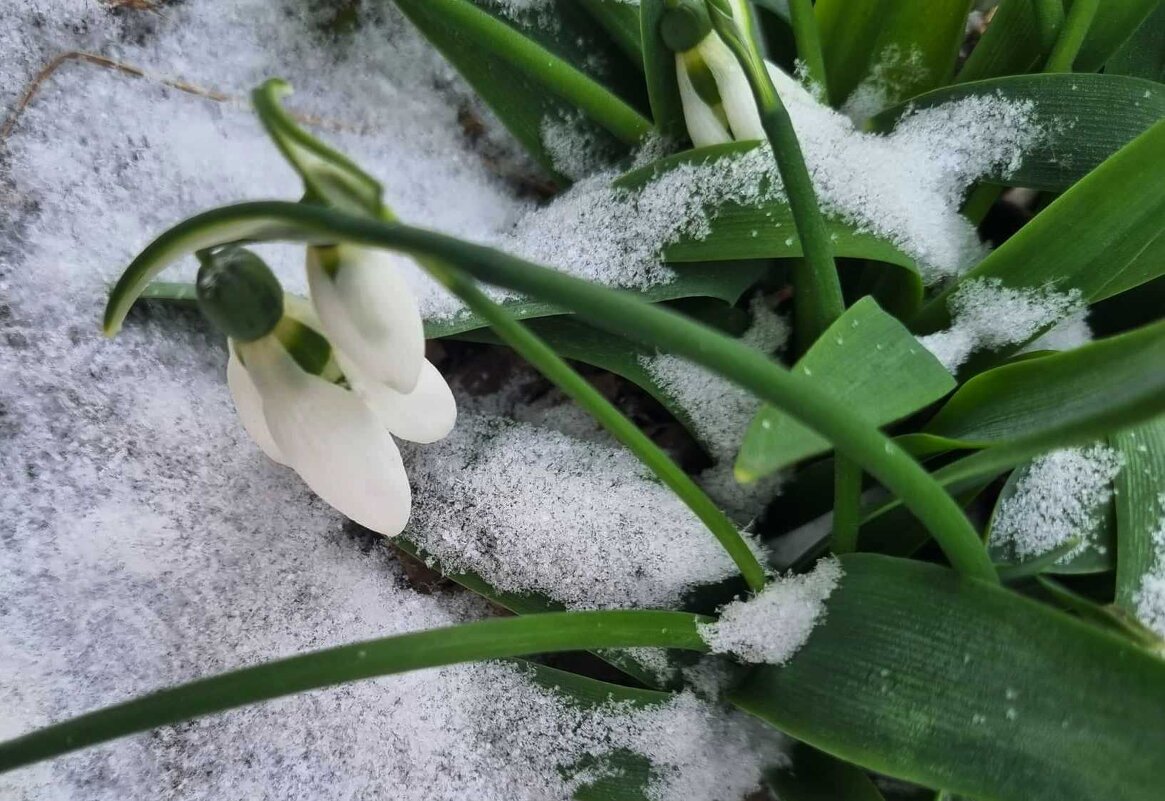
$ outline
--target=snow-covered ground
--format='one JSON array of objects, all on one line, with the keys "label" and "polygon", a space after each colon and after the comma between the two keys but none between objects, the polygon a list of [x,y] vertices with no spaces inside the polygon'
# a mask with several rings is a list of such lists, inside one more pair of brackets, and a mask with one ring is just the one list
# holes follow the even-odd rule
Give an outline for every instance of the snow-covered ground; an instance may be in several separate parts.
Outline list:
[{"label": "snow-covered ground", "polygon": [[[194,315],[157,307],[134,317],[115,341],[102,338],[98,324],[108,284],[151,237],[192,212],[245,198],[295,198],[299,187],[245,105],[249,88],[275,74],[295,84],[294,109],[324,120],[327,135],[383,180],[395,209],[412,221],[474,238],[493,239],[526,209],[463,135],[457,115],[474,104],[466,87],[389,5],[337,42],[320,31],[324,14],[292,0],[192,0],[147,11],[110,11],[94,0],[3,0],[0,4],[0,108],[10,114],[35,73],[60,53],[81,48],[146,70],[144,79],[77,60],[67,61],[41,84],[0,150],[0,709],[0,739],[172,683],[312,648],[474,619],[488,610],[465,594],[415,592],[387,548],[354,531],[289,472],[266,460],[237,423],[224,383],[225,349]],[[321,691],[150,733],[1,776],[0,797],[31,799],[558,799],[572,790],[560,772],[586,754],[627,747],[653,761],[660,798],[739,798],[757,784],[760,766],[776,757],[774,740],[755,737],[754,727],[686,693],[665,707],[639,712],[615,706],[583,714],[507,665],[435,670]],[[299,248],[263,248],[289,289],[303,289]],[[223,102],[165,86],[177,79],[238,100]],[[493,146],[505,152],[505,137],[495,130]],[[189,263],[171,275],[192,275]]]}]

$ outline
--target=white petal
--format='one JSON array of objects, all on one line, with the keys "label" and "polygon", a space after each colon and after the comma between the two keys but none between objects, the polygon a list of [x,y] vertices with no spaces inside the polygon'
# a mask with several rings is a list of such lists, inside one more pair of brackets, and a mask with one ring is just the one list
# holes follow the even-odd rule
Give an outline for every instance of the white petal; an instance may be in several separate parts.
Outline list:
[{"label": "white petal", "polygon": [[424,336],[422,322],[415,299],[398,266],[402,259],[387,252],[340,244],[337,248],[341,266],[331,277],[320,263],[321,248],[308,249],[307,272],[312,300],[328,339],[370,378],[385,383],[402,392],[410,392],[416,385],[424,358]]},{"label": "white petal", "polygon": [[361,396],[392,434],[402,439],[423,444],[435,442],[447,436],[456,422],[457,412],[456,402],[447,382],[433,364],[425,359],[416,388],[410,393],[400,393],[385,384],[367,380],[341,356],[340,364],[353,389]]},{"label": "white petal", "polygon": [[723,107],[733,134],[736,140],[764,140],[766,137],[748,80],[732,52],[715,33],[710,33],[697,47],[712,73],[721,97]]},{"label": "white petal", "polygon": [[239,418],[248,435],[270,459],[280,464],[286,464],[269,430],[263,414],[262,400],[256,387],[246,369],[238,358],[234,343],[228,343],[229,355],[227,367],[227,384]]},{"label": "white petal", "polygon": [[694,145],[700,147],[724,143],[732,141],[731,135],[713,108],[700,97],[691,81],[683,56],[677,53],[676,58],[677,79],[688,133]]},{"label": "white petal", "polygon": [[286,460],[312,490],[333,507],[361,525],[388,536],[399,534],[407,523],[411,508],[411,492],[397,444],[374,413],[357,394],[303,371],[275,339],[270,337],[238,346],[263,401],[264,416],[272,436]]}]

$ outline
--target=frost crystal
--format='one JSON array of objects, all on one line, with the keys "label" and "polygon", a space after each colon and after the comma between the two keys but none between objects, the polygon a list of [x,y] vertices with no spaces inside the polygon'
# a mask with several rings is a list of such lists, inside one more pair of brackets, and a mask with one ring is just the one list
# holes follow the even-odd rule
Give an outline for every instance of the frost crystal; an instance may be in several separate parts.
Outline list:
[{"label": "frost crystal", "polygon": [[1048,286],[1037,289],[1017,289],[1004,286],[999,278],[967,280],[953,293],[948,302],[953,324],[946,330],[919,338],[920,342],[952,373],[973,353],[982,349],[994,350],[1026,342],[1042,330],[1081,312],[1082,300],[1078,289],[1064,294]]},{"label": "frost crystal", "polygon": [[1143,578],[1134,599],[1136,604],[1136,615],[1143,624],[1165,639],[1165,493],[1158,495],[1157,502],[1161,515],[1157,527],[1151,534],[1151,541],[1154,551],[1153,565]]},{"label": "frost crystal", "polygon": [[1014,494],[1001,501],[992,523],[992,537],[1011,549],[1017,559],[1024,560],[1042,555],[1060,547],[1075,537],[1083,538],[1061,561],[1067,561],[1087,548],[1089,543],[1086,537],[1102,512],[1102,508],[1112,497],[1112,482],[1123,466],[1123,458],[1117,450],[1098,444],[1087,448],[1073,448],[1055,451],[1033,461],[1016,484]]},{"label": "frost crystal", "polygon": [[832,557],[819,561],[811,573],[800,575],[789,575],[775,580],[758,595],[748,600],[733,602],[722,608],[718,621],[700,626],[701,636],[714,653],[727,653],[751,663],[784,664],[805,644],[814,628],[825,616],[825,603],[843,577],[841,563]]}]

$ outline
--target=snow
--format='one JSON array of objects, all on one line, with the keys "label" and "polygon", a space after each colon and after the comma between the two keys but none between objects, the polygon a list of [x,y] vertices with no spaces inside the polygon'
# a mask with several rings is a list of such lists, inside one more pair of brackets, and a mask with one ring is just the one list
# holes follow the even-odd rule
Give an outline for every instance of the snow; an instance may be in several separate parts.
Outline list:
[{"label": "snow", "polygon": [[1026,560],[1051,552],[1079,536],[1080,542],[1060,559],[1062,564],[1090,547],[1089,535],[1113,494],[1112,482],[1123,466],[1123,459],[1118,451],[1097,443],[1089,447],[1057,450],[1036,459],[1026,468],[1015,486],[1014,493],[1000,502],[991,525],[991,538],[1010,550],[1018,560]]},{"label": "snow", "polygon": [[1079,327],[1082,322],[1083,303],[1079,290],[1061,292],[1049,286],[1037,288],[1015,288],[1004,286],[999,278],[967,280],[947,300],[953,321],[948,329],[918,339],[949,371],[954,372],[975,352],[983,349],[994,350],[1027,342],[1043,330],[1067,321],[1067,327],[1043,342],[1046,348],[1074,344],[1086,334]]},{"label": "snow", "polygon": [[721,581],[739,573],[711,533],[673,493],[657,481],[626,448],[602,438],[578,439],[551,428],[477,414],[463,404],[457,429],[443,441],[418,448],[406,447],[406,462],[414,488],[414,520],[404,533],[449,570],[474,572],[502,591],[542,593],[572,608],[673,607],[695,586]]},{"label": "snow", "polygon": [[1156,529],[1150,535],[1154,552],[1154,556],[1151,568],[1143,577],[1135,598],[1137,619],[1165,639],[1165,491],[1157,497],[1157,503],[1161,516]]},{"label": "snow", "polygon": [[839,561],[834,558],[826,558],[819,561],[810,573],[798,575],[789,574],[772,582],[760,593],[750,599],[734,601],[722,608],[718,621],[700,625],[700,634],[714,653],[730,654],[746,662],[782,665],[789,661],[807,642],[813,630],[826,617],[825,603],[843,578],[843,570]]},{"label": "snow", "polygon": [[[761,406],[761,402],[749,392],[728,380],[685,359],[669,354],[658,354],[648,357],[640,357],[640,361],[660,387],[686,415],[696,436],[717,463],[698,477],[704,488],[730,515],[746,523],[755,519],[778,492],[785,478],[778,474],[744,486],[737,482],[732,471],[733,462],[749,425]],[[743,343],[767,355],[773,355],[786,345],[790,332],[788,322],[768,306],[759,294],[750,304],[752,323],[741,339]]]},{"label": "snow", "polygon": [[[223,345],[192,312],[154,307],[134,316],[116,341],[102,339],[98,325],[108,283],[143,245],[175,220],[216,205],[259,197],[295,197],[300,189],[244,104],[247,90],[269,75],[287,76],[298,88],[292,107],[325,121],[326,136],[385,180],[391,202],[405,218],[463,236],[488,240],[526,211],[462,136],[457,116],[474,106],[464,85],[387,3],[340,43],[321,31],[325,15],[298,3],[246,0],[168,4],[154,12],[109,12],[92,2],[21,0],[0,21],[0,99],[11,108],[31,76],[58,51],[80,47],[140,66],[152,77],[143,80],[82,62],[68,62],[45,81],[0,151],[0,403],[0,521],[0,739],[167,685],[309,649],[472,620],[489,613],[485,604],[462,592],[417,593],[385,542],[362,533],[313,496],[293,473],[267,461],[245,435],[229,403]],[[0,776],[0,797],[15,799],[231,798],[560,799],[586,778],[568,774],[583,756],[627,749],[646,758],[653,770],[652,798],[741,798],[757,785],[762,767],[781,760],[778,739],[747,719],[684,693],[657,707],[637,711],[609,703],[587,712],[532,682],[512,664],[444,668],[323,690],[144,734]],[[262,248],[289,288],[303,290],[302,247]],[[456,309],[418,274],[412,278],[430,316]],[[161,86],[155,78],[180,79],[238,99],[224,103]],[[193,276],[193,260],[167,277]]]}]

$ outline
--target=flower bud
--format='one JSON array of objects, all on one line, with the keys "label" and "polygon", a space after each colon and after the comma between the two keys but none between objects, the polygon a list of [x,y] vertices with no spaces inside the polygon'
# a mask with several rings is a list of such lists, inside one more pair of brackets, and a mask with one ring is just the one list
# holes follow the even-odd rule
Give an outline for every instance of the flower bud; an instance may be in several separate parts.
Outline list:
[{"label": "flower bud", "polygon": [[201,264],[196,280],[196,293],[200,310],[219,330],[230,338],[240,342],[254,341],[272,332],[283,316],[283,290],[278,280],[264,261],[252,252],[240,247],[229,246],[216,251],[199,253]]}]

